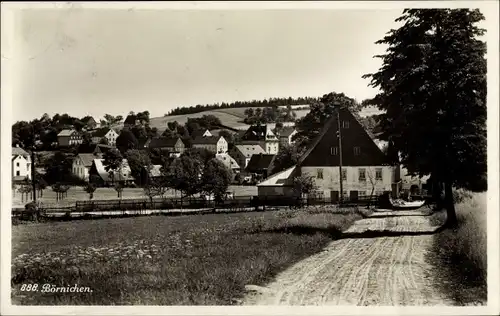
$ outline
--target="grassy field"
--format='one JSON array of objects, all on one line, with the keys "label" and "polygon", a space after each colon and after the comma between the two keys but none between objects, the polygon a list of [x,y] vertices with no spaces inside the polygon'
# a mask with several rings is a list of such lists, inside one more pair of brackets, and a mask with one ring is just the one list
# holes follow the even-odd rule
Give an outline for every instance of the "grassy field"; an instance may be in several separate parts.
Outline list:
[{"label": "grassy field", "polygon": [[[238,304],[238,300],[244,293],[244,287],[249,284],[262,285],[279,272],[295,262],[318,251],[361,216],[357,210],[349,209],[333,214],[332,209],[327,213],[308,212],[304,210],[238,214],[167,217],[160,216],[64,222],[14,226],[12,230],[12,304],[23,305],[78,305],[83,304],[98,305],[221,305]],[[50,293],[20,291],[22,284],[52,284],[56,286],[70,286],[88,287],[92,293]]]},{"label": "grassy field", "polygon": [[440,283],[445,291],[452,294],[454,299],[460,304],[465,305],[481,303],[485,302],[487,298],[487,286],[486,282],[487,264],[487,234],[486,225],[487,197],[486,193],[471,193],[464,191],[459,191],[458,197],[460,198],[456,206],[456,210],[459,223],[458,228],[451,230],[446,230],[436,235],[434,239],[434,254],[437,258],[435,263],[444,269],[443,279]]},{"label": "grassy field", "polygon": [[[43,191],[43,198],[37,198],[46,205],[56,205],[61,207],[74,205],[76,201],[83,200],[89,200],[89,195],[84,191],[82,187],[73,187],[67,192],[67,196],[64,200],[56,201],[56,193],[49,188]],[[234,192],[235,197],[242,196],[252,196],[257,195],[257,190],[256,186],[230,186],[227,191]],[[94,200],[103,200],[118,199],[116,191],[112,188],[98,188],[94,193]],[[142,188],[125,188],[122,193],[122,199],[146,198],[146,197]],[[12,207],[23,207],[27,202],[25,199],[23,203],[21,192],[12,192]],[[169,190],[165,196],[168,197],[180,197],[180,193]]]}]

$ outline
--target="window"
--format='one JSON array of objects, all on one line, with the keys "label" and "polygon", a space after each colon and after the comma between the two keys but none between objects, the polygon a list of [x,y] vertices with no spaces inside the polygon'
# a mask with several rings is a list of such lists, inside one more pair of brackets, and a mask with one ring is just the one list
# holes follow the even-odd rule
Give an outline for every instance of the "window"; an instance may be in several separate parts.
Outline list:
[{"label": "window", "polygon": [[359,181],[363,182],[366,181],[366,172],[365,168],[359,168]]},{"label": "window", "polygon": [[317,178],[319,179],[323,179],[323,169],[317,169]]},{"label": "window", "polygon": [[383,179],[382,168],[377,168],[376,171],[376,180],[381,180]]},{"label": "window", "polygon": [[331,155],[338,155],[338,147],[331,147]]},{"label": "window", "polygon": [[16,176],[20,176],[20,171],[16,171]]},{"label": "window", "polygon": [[342,169],[342,180],[347,180],[347,171],[346,169]]},{"label": "window", "polygon": [[366,191],[358,191],[358,196],[361,197],[365,197],[366,195]]},{"label": "window", "polygon": [[21,163],[17,162],[16,165],[18,167],[21,165],[19,164]]},{"label": "window", "polygon": [[353,151],[354,149],[354,155],[360,155],[360,147],[354,147]]},{"label": "window", "polygon": [[349,121],[342,121],[342,127],[347,129],[348,127],[349,129]]}]

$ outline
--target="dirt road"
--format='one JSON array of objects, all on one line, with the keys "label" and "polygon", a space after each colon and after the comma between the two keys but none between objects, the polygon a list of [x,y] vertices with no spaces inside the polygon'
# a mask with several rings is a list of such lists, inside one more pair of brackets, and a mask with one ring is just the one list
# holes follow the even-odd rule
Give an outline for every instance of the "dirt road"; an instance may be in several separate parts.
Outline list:
[{"label": "dirt road", "polygon": [[439,227],[431,225],[430,218],[422,211],[389,212],[375,212],[368,218],[358,221],[344,233],[344,237],[329,244],[322,252],[301,261],[278,275],[273,282],[264,287],[247,285],[248,294],[243,301],[243,305],[383,305],[387,306],[402,305],[453,305],[452,301],[443,296],[435,287],[431,273],[434,267],[426,262],[426,254],[432,242],[432,233]]}]

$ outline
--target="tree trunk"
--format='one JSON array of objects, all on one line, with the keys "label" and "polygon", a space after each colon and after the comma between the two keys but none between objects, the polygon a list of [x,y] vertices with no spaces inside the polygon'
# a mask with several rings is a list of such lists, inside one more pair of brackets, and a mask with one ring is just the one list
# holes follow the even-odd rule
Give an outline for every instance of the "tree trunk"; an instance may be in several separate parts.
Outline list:
[{"label": "tree trunk", "polygon": [[438,181],[433,181],[432,186],[432,191],[433,199],[435,203],[435,211],[439,211],[443,209],[444,205],[442,195],[442,190],[441,183]]},{"label": "tree trunk", "polygon": [[447,214],[447,218],[446,225],[449,227],[456,227],[457,225],[457,218],[455,209],[452,185],[450,181],[445,182],[445,205]]}]

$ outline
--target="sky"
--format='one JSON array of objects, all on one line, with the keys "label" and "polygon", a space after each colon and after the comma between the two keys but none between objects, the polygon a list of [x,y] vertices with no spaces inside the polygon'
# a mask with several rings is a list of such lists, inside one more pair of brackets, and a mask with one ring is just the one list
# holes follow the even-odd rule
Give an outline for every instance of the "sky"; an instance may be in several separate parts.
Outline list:
[{"label": "sky", "polygon": [[363,74],[376,72],[382,63],[373,55],[384,53],[385,47],[374,43],[398,25],[393,21],[401,14],[402,9],[370,10],[201,10],[122,10],[81,8],[77,9],[37,9],[20,11],[16,16],[14,49],[16,57],[13,100],[13,120],[30,120],[44,114],[66,113],[79,117],[91,115],[99,119],[106,113],[125,116],[131,111],[149,111],[152,117],[161,116],[176,107],[278,97],[318,97],[330,92],[341,92],[360,101],[375,95],[377,91],[368,86],[370,80],[361,78]]}]

